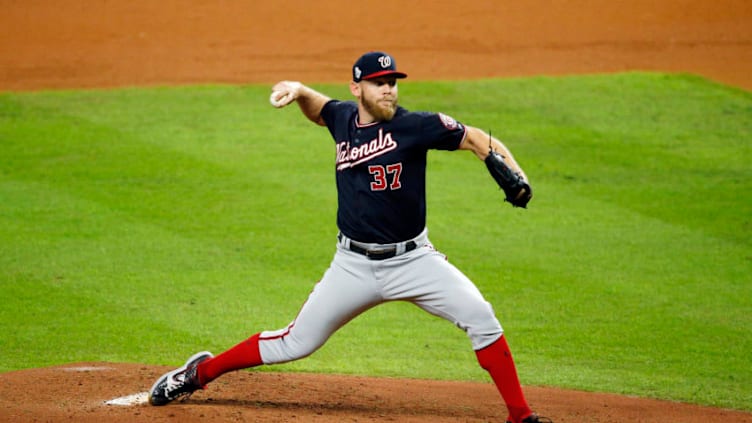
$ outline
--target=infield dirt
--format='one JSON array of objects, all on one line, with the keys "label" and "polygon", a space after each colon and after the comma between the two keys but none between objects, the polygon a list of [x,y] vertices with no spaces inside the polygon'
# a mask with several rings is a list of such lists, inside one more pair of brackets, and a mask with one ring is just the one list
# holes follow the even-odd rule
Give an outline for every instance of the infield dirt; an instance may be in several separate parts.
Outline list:
[{"label": "infield dirt", "polygon": [[[386,0],[357,2],[340,0],[318,2],[294,0],[276,2],[148,0],[120,1],[55,0],[12,1],[0,2],[0,91],[210,83],[273,83],[280,79],[297,79],[306,82],[348,82],[350,63],[365,50],[380,49],[394,54],[411,79],[426,80],[617,72],[635,70],[693,73],[752,91],[752,2],[745,0],[667,0],[595,1],[533,0],[522,2],[480,0],[471,2]],[[105,405],[105,401],[147,390],[166,367],[116,363],[78,363],[55,367],[0,373],[0,421],[134,421],[373,422],[502,422],[506,414],[492,383],[476,383],[239,371],[224,376],[186,402],[163,407]],[[528,386],[524,387],[532,406],[558,422],[752,422],[752,414],[656,400]]]}]

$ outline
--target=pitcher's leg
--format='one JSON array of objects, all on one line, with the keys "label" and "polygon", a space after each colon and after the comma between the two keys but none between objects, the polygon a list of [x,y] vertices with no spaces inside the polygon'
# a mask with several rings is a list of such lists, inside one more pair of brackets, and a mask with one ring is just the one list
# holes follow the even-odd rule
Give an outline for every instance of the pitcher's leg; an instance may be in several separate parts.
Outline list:
[{"label": "pitcher's leg", "polygon": [[503,333],[502,327],[494,315],[493,307],[485,299],[476,286],[459,270],[446,260],[445,256],[436,251],[426,250],[412,256],[410,266],[403,266],[396,272],[390,274],[390,281],[386,288],[387,298],[391,300],[403,300],[412,302],[431,314],[441,317],[451,322],[467,333],[474,350],[479,350],[495,342]]},{"label": "pitcher's leg", "polygon": [[507,407],[509,414],[507,421],[512,422],[519,422],[533,414],[527,402],[521,387],[513,358],[509,347],[504,336],[501,336],[497,341],[486,347],[480,350],[476,350],[476,356],[481,367],[487,371],[493,380]]},{"label": "pitcher's leg", "polygon": [[416,278],[415,287],[420,291],[413,300],[415,304],[432,314],[445,318],[464,330],[471,340],[480,366],[488,371],[504,401],[509,412],[508,421],[516,423],[533,414],[524,396],[511,353],[503,333],[503,329],[495,316],[492,306],[485,299],[479,290],[466,276],[439,254],[434,254],[421,258],[418,273],[410,276]]},{"label": "pitcher's leg", "polygon": [[199,382],[203,386],[222,375],[231,371],[254,367],[263,364],[260,356],[258,340],[259,334],[256,334],[251,337],[243,341],[226,351],[197,365],[197,374]]},{"label": "pitcher's leg", "polygon": [[334,332],[360,313],[379,303],[381,299],[373,285],[372,279],[365,274],[358,261],[338,253],[320,282],[316,285],[294,320],[287,327],[274,331],[266,331],[257,333],[217,356],[200,363],[197,368],[199,380],[203,385],[230,371],[253,367],[263,364],[281,363],[298,359],[308,356],[321,346]]},{"label": "pitcher's leg", "polygon": [[306,357],[322,346],[333,333],[356,316],[380,302],[381,297],[371,278],[361,274],[349,272],[339,263],[332,265],[320,282],[316,285],[295,319],[286,327],[279,330],[261,332],[259,339],[260,354],[264,364],[282,363]]}]

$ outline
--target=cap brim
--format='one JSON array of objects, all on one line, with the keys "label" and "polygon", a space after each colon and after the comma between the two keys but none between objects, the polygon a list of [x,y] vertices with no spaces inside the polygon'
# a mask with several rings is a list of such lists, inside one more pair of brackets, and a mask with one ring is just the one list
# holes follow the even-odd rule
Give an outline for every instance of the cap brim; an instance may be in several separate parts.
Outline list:
[{"label": "cap brim", "polygon": [[368,80],[377,78],[381,77],[392,76],[396,78],[406,78],[407,74],[400,72],[392,70],[385,70],[370,74],[361,78],[361,80]]}]

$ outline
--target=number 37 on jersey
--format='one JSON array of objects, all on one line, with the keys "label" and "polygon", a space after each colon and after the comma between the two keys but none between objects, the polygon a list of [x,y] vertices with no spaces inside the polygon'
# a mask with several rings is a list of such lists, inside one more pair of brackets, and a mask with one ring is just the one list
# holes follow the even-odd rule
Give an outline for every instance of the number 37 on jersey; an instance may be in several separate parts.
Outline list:
[{"label": "number 37 on jersey", "polygon": [[371,191],[397,190],[401,188],[401,184],[400,179],[402,171],[402,163],[393,163],[395,164],[383,165],[369,165],[368,167],[369,173],[373,176],[374,180],[370,184]]}]

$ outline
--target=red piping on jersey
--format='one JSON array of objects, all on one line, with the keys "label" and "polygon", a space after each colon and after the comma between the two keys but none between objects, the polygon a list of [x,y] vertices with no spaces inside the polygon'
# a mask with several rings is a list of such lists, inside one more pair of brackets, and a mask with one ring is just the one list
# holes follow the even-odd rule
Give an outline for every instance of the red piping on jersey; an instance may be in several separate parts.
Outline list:
[{"label": "red piping on jersey", "polygon": [[357,128],[365,128],[371,126],[377,125],[383,122],[377,121],[376,121],[363,124],[359,123],[359,114],[356,113],[356,117],[355,124]]},{"label": "red piping on jersey", "polygon": [[273,340],[283,338],[288,335],[295,324],[294,320],[289,326],[288,324],[287,330],[281,334],[275,336],[269,337],[267,337],[259,336],[259,340]]}]

